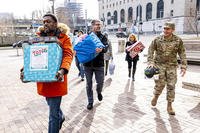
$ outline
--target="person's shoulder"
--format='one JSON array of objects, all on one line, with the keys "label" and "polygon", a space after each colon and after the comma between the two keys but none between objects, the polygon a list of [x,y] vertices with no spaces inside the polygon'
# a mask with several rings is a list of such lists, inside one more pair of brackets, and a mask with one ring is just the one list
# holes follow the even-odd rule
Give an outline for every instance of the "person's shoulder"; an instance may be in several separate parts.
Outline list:
[{"label": "person's shoulder", "polygon": [[158,35],[160,36],[157,36],[153,38],[153,42],[156,42],[162,40],[163,36],[162,35]]},{"label": "person's shoulder", "polygon": [[68,40],[69,39],[70,40],[71,39],[69,35],[61,33],[60,34],[59,39],[62,40]]},{"label": "person's shoulder", "polygon": [[173,39],[175,40],[182,41],[181,37],[180,37],[177,35],[173,34]]}]

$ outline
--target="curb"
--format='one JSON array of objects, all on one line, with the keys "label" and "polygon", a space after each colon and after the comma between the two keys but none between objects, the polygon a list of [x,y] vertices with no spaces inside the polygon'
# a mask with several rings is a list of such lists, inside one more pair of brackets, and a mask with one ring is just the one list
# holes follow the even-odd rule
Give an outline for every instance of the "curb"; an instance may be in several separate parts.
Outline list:
[{"label": "curb", "polygon": [[200,84],[198,84],[187,82],[182,82],[182,88],[194,91],[200,92]]}]

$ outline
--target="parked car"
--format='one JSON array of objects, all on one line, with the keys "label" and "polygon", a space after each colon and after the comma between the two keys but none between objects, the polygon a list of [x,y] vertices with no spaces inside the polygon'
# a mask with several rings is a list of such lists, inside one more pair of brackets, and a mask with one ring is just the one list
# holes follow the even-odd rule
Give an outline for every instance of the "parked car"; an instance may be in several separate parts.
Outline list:
[{"label": "parked car", "polygon": [[22,40],[14,43],[13,42],[13,46],[12,44],[13,48],[19,47],[22,47],[23,41]]},{"label": "parked car", "polygon": [[116,32],[116,37],[121,38],[127,38],[128,36],[129,35],[125,32]]}]

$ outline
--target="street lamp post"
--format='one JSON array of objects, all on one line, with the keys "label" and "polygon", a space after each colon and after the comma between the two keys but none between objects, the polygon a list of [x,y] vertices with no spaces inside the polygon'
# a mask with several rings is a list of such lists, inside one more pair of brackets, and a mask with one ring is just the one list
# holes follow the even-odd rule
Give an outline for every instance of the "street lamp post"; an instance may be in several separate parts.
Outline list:
[{"label": "street lamp post", "polygon": [[54,8],[55,0],[48,0],[52,2],[52,12],[54,15]]},{"label": "street lamp post", "polygon": [[156,34],[155,27],[155,22],[153,22],[153,33]]},{"label": "street lamp post", "polygon": [[101,19],[101,20],[103,23],[103,30],[102,28],[103,32],[108,31],[106,29],[106,25],[104,24],[105,22],[105,18],[104,15]]},{"label": "street lamp post", "polygon": [[139,23],[140,16],[138,16],[137,19],[137,27],[138,31],[137,32],[138,39],[139,41],[139,36],[140,32],[139,27],[140,24]]},{"label": "street lamp post", "polygon": [[85,31],[86,35],[88,30],[87,23],[87,8],[85,11],[85,27],[86,33]]},{"label": "street lamp post", "polygon": [[113,30],[112,28],[114,34],[114,16],[112,16],[110,17],[111,25],[113,20]]}]

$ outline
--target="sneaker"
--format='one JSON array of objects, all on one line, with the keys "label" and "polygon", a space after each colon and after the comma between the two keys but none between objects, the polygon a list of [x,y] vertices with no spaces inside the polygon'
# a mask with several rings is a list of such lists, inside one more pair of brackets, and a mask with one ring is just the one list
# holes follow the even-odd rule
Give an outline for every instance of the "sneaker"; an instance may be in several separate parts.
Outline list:
[{"label": "sneaker", "polygon": [[103,97],[101,93],[99,93],[98,96],[98,100],[101,101],[102,101]]},{"label": "sneaker", "polygon": [[61,121],[60,124],[59,130],[60,129],[62,128],[62,125],[65,120],[65,116],[63,116]]},{"label": "sneaker", "polygon": [[89,103],[87,106],[87,109],[90,110],[93,108],[93,103]]}]

